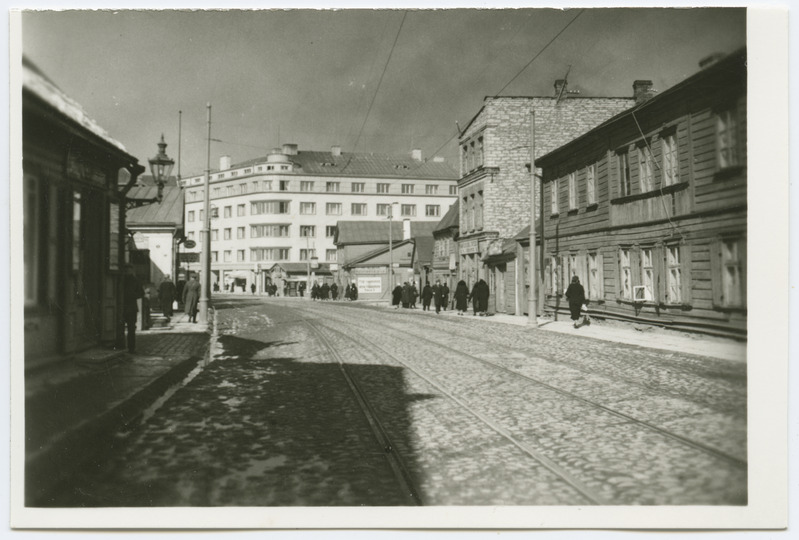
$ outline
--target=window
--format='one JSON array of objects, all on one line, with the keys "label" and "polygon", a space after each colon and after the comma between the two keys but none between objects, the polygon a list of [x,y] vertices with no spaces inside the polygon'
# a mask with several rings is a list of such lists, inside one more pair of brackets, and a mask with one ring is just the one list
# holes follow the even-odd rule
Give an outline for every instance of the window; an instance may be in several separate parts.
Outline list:
[{"label": "window", "polygon": [[377,193],[389,193],[389,188],[390,184],[386,183],[378,183],[377,186]]},{"label": "window", "polygon": [[191,240],[194,240],[195,238],[195,232],[193,231],[189,231],[187,234],[187,238]]},{"label": "window", "polygon": [[211,240],[213,241],[217,241],[218,239],[218,230],[216,229],[212,229],[211,232]]},{"label": "window", "polygon": [[325,236],[329,238],[334,237],[336,233],[336,226],[334,225],[327,225],[325,231]]},{"label": "window", "polygon": [[252,172],[252,168],[247,168],[243,170],[243,174],[251,174]]},{"label": "window", "polygon": [[440,216],[440,206],[438,205],[426,205],[425,208],[425,216],[430,217],[436,217]]},{"label": "window", "polygon": [[[204,220],[204,210],[200,209],[202,210],[199,210],[199,220],[202,221]],[[213,215],[212,213],[212,217],[214,217]],[[213,208],[212,211],[213,213]]]},{"label": "window", "polygon": [[337,250],[335,249],[327,249],[326,252],[326,259],[325,257],[326,262],[336,262],[337,258]]},{"label": "window", "polygon": [[300,191],[305,192],[309,192],[313,191],[314,187],[314,182],[312,181],[301,181],[300,184]]},{"label": "window", "polygon": [[402,184],[401,187],[401,193],[404,194],[413,194],[414,192],[414,185],[412,184]]},{"label": "window", "polygon": [[224,259],[223,257],[224,262],[231,262],[232,260],[232,253],[230,250],[226,250],[222,253],[224,253]]},{"label": "window", "polygon": [[306,261],[310,259],[315,257],[315,249],[300,249],[299,254],[299,259],[302,261]]},{"label": "window", "polygon": [[247,184],[245,183],[243,183],[239,185],[239,193],[242,194],[247,194]]},{"label": "window", "polygon": [[289,166],[287,165],[281,165],[280,168],[281,171],[285,171],[289,170]]},{"label": "window", "polygon": [[404,217],[416,217],[416,205],[408,204],[401,204],[401,215]]},{"label": "window", "polygon": [[195,220],[195,211],[189,211],[188,214],[188,222],[194,222]]},{"label": "window", "polygon": [[272,189],[272,182],[271,180],[267,180],[262,182],[264,192],[265,191],[271,191]]},{"label": "window", "polygon": [[568,184],[569,206],[569,210],[573,210],[577,209],[577,187],[576,174],[573,172],[568,175]]},{"label": "window", "polygon": [[666,278],[667,284],[667,293],[668,303],[681,303],[682,299],[682,275],[680,249],[680,245],[671,245],[666,247],[667,253],[667,274]]},{"label": "window", "polygon": [[429,185],[425,185],[425,194],[428,195],[436,195],[438,192],[438,185],[432,184],[427,184]]},{"label": "window", "polygon": [[390,204],[386,204],[378,203],[377,206],[376,214],[379,216],[388,216],[390,213],[390,209],[391,205]]},{"label": "window", "polygon": [[643,146],[638,148],[639,180],[641,193],[645,193],[651,191],[653,188],[653,180],[652,155],[649,146]]},{"label": "window", "polygon": [[338,182],[327,182],[326,185],[326,191],[329,192],[339,192],[340,187],[340,183]]},{"label": "window", "polygon": [[300,215],[316,215],[316,207],[315,203],[311,202],[300,202]]},{"label": "window", "polygon": [[232,217],[232,207],[230,206],[225,206],[224,209],[224,218],[228,218]]},{"label": "window", "polygon": [[252,184],[252,191],[255,192],[259,191],[259,182],[257,181],[253,181]]},{"label": "window", "polygon": [[351,203],[351,214],[355,216],[365,216],[367,213],[367,207],[366,203]]},{"label": "window", "polygon": [[550,187],[551,211],[550,210],[551,215],[558,215],[559,211],[558,205],[559,179],[555,179],[551,182]]},{"label": "window", "polygon": [[226,240],[231,240],[231,228],[225,228],[223,232],[224,232],[223,239]]},{"label": "window", "polygon": [[663,137],[661,140],[663,163],[662,168],[662,182],[665,187],[679,182],[679,157],[675,134],[670,134]]},{"label": "window", "polygon": [[240,216],[245,216],[245,205],[243,204],[239,204],[241,205],[237,205],[237,216],[242,217]]},{"label": "window", "polygon": [[303,225],[301,226],[300,227],[300,236],[303,237],[315,237],[315,226],[311,225]]},{"label": "window", "polygon": [[341,215],[342,211],[342,203],[326,203],[326,215]]},{"label": "window", "polygon": [[218,252],[216,251],[212,251],[211,254],[211,258],[212,262],[218,262]]},{"label": "window", "polygon": [[230,174],[231,177],[234,177],[238,175],[238,171],[232,171]]},{"label": "window", "polygon": [[245,250],[237,250],[237,262],[244,262],[245,260]]},{"label": "window", "polygon": [[732,109],[721,112],[717,116],[716,125],[717,147],[717,158],[718,168],[722,169],[739,165],[739,146],[737,132],[737,118],[735,113]]},{"label": "window", "polygon": [[619,187],[620,191],[620,195],[622,198],[631,194],[631,184],[629,162],[629,157],[627,151],[619,153],[617,157],[618,163]]},{"label": "window", "polygon": [[221,196],[221,188],[217,187],[215,187],[214,189],[213,187],[212,196],[213,198],[217,198]]},{"label": "window", "polygon": [[237,239],[244,239],[245,237],[245,227],[238,227],[237,230]]},{"label": "window", "polygon": [[252,248],[250,251],[250,260],[254,262],[263,261],[277,261],[289,259],[290,248]]},{"label": "window", "polygon": [[720,307],[746,307],[746,242],[744,238],[723,238],[713,245],[712,260],[714,304]]},{"label": "window", "polygon": [[270,214],[289,214],[289,201],[259,201],[251,203],[251,215]]},{"label": "window", "polygon": [[641,284],[644,288],[644,300],[649,301],[653,301],[655,297],[655,280],[654,269],[653,250],[650,248],[645,248],[640,250],[641,272]]},{"label": "window", "polygon": [[234,186],[228,186],[227,189],[227,194],[228,196],[232,196],[236,195]]},{"label": "window", "polygon": [[482,136],[477,139],[476,156],[476,167],[482,167],[484,160],[484,149],[483,138]]},{"label": "window", "polygon": [[596,203],[596,166],[594,164],[587,166],[586,173],[586,204],[590,206]]},{"label": "window", "polygon": [[623,248],[619,250],[619,268],[620,288],[619,292],[621,298],[632,300],[632,273],[630,257],[630,249]]},{"label": "window", "polygon": [[363,193],[365,190],[365,183],[359,183],[353,182],[351,185],[351,189],[353,193]]},{"label": "window", "polygon": [[588,297],[593,300],[598,300],[603,298],[602,267],[602,255],[595,252],[588,254],[588,284],[587,289]]},{"label": "window", "polygon": [[274,237],[289,237],[289,225],[285,224],[258,224],[250,226],[250,234],[251,238]]},{"label": "window", "polygon": [[454,185],[450,185],[449,188],[449,194],[452,195],[457,195],[457,186],[456,184]]},{"label": "window", "polygon": [[280,180],[279,183],[279,191],[288,191],[290,187],[290,182],[287,180]]}]

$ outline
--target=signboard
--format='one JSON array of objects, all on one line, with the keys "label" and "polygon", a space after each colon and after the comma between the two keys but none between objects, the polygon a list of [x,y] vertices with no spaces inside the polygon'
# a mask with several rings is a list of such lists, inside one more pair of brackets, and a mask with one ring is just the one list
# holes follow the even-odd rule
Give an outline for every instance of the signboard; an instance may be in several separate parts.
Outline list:
[{"label": "signboard", "polygon": [[200,258],[200,253],[187,253],[181,252],[183,253],[179,253],[179,261],[182,263],[195,263],[199,262]]},{"label": "signboard", "polygon": [[191,239],[188,239],[184,242],[184,246],[188,249],[192,249],[196,247],[196,243],[195,241]]},{"label": "signboard", "polygon": [[479,252],[479,245],[477,239],[473,239],[469,240],[465,240],[460,242],[459,248],[461,254],[468,254],[475,253]]},{"label": "signboard", "polygon": [[382,293],[382,277],[361,276],[357,276],[357,285],[359,294],[378,293],[376,294]]}]

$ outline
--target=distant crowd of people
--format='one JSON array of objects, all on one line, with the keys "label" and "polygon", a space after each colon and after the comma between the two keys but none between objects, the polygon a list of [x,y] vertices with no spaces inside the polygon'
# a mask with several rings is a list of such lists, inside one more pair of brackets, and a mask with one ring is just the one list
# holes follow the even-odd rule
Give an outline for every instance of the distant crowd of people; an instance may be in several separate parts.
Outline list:
[{"label": "distant crowd of people", "polygon": [[[330,300],[334,301],[339,300],[340,287],[335,283],[331,284],[325,283],[320,284],[315,281],[310,292],[310,298],[313,300],[325,301]],[[354,284],[347,284],[340,299],[342,300],[354,301],[358,299],[358,287]],[[300,283],[300,295],[304,296],[305,289],[304,284]]]}]

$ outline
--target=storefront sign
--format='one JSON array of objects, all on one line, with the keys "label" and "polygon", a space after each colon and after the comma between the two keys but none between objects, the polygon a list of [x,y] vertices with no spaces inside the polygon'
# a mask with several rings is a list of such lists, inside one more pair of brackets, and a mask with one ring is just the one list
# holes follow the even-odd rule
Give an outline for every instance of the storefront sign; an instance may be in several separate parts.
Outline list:
[{"label": "storefront sign", "polygon": [[472,239],[470,240],[464,240],[460,242],[459,249],[462,255],[475,253],[479,253],[479,245],[477,239]]},{"label": "storefront sign", "polygon": [[382,277],[375,277],[357,276],[357,285],[359,294],[378,293],[376,294],[382,293]]}]

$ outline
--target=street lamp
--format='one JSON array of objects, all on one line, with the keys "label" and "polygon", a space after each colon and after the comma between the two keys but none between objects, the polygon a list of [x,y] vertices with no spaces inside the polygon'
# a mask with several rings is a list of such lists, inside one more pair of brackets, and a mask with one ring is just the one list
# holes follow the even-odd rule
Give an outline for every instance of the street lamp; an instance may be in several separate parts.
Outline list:
[{"label": "street lamp", "polygon": [[209,323],[209,318],[208,311],[211,297],[210,276],[211,271],[210,238],[211,215],[210,202],[210,154],[211,132],[211,104],[207,103],[207,160],[204,178],[204,220],[203,227],[201,231],[202,253],[202,268],[200,284],[201,288],[198,304],[199,318],[201,323]]},{"label": "street lamp", "polygon": [[158,144],[159,149],[158,153],[155,157],[148,160],[151,168],[151,172],[158,189],[156,200],[160,203],[163,198],[163,190],[165,183],[169,178],[175,162],[164,152],[167,145],[164,140],[164,136],[162,132],[161,140]]}]

